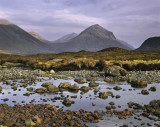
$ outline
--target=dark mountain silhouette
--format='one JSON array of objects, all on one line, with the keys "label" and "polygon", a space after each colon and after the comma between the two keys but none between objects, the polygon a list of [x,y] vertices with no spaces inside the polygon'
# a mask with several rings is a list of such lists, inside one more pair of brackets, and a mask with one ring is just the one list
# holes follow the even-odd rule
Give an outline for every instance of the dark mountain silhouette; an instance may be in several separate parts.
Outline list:
[{"label": "dark mountain silhouette", "polygon": [[12,23],[11,22],[4,19],[0,19],[0,50],[2,50],[13,53],[14,54],[29,54],[46,53],[50,53],[54,51],[51,51],[49,46],[45,43],[35,38],[25,31],[16,25]]},{"label": "dark mountain silhouette", "polygon": [[77,52],[82,50],[89,51],[98,51],[107,48],[113,47],[117,47],[129,50],[131,50],[131,48],[126,45],[122,44],[121,42],[117,40],[113,33],[105,29],[97,24],[91,26],[80,33],[79,35],[65,43],[56,43],[51,45],[54,47],[55,52]]},{"label": "dark mountain silhouette", "polygon": [[148,39],[143,42],[145,43],[141,43],[143,44],[136,50],[147,51],[160,51],[160,37],[150,37],[152,38],[148,38]]}]

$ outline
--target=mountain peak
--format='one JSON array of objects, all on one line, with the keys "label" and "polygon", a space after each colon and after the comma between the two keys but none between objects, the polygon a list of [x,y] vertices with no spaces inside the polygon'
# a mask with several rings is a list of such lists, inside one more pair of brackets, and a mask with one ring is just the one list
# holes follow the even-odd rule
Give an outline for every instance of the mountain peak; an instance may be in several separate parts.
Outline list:
[{"label": "mountain peak", "polygon": [[80,33],[80,36],[86,36],[90,37],[93,36],[101,38],[104,38],[112,40],[116,40],[116,38],[113,33],[107,30],[101,26],[97,24],[95,24],[89,27],[85,30]]},{"label": "mountain peak", "polygon": [[9,25],[13,24],[13,23],[5,19],[0,19],[0,24],[3,25]]}]

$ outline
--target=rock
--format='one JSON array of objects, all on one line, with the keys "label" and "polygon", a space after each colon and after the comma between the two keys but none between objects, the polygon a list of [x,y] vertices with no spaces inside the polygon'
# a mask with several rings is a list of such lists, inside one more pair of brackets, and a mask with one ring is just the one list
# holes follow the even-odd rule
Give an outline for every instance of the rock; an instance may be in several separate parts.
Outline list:
[{"label": "rock", "polygon": [[75,79],[74,81],[80,84],[86,83],[85,82],[85,80],[81,78],[79,79]]},{"label": "rock", "polygon": [[108,93],[106,92],[100,92],[99,94],[99,98],[105,99],[108,98]]},{"label": "rock", "polygon": [[47,89],[45,88],[38,88],[40,89],[36,89],[35,92],[38,93],[46,93],[47,91]]},{"label": "rock", "polygon": [[70,91],[71,90],[72,91],[73,90],[74,91],[79,90],[79,86],[77,84],[73,84],[75,85],[72,85],[68,87]]},{"label": "rock", "polygon": [[97,83],[93,81],[89,83],[89,87],[95,87],[99,86],[99,83]]},{"label": "rock", "polygon": [[94,73],[90,75],[92,76],[90,77],[96,77],[100,76],[96,73]]},{"label": "rock", "polygon": [[132,102],[129,102],[127,103],[129,108],[132,108],[134,104],[134,102],[130,101]]},{"label": "rock", "polygon": [[25,121],[26,126],[35,126],[37,124],[33,122],[32,119],[28,119],[26,120]]},{"label": "rock", "polygon": [[113,102],[108,103],[111,105],[115,105],[115,103]]},{"label": "rock", "polygon": [[156,91],[156,87],[153,86],[152,88],[151,86],[149,90],[152,91]]},{"label": "rock", "polygon": [[117,99],[121,97],[120,95],[116,95],[116,97]]},{"label": "rock", "polygon": [[109,76],[105,78],[104,81],[107,82],[111,83],[115,83],[115,81],[113,77]]},{"label": "rock", "polygon": [[2,87],[0,85],[0,93],[2,91]]},{"label": "rock", "polygon": [[33,91],[33,87],[29,87],[31,88],[27,88],[27,92],[28,91],[32,92]]},{"label": "rock", "polygon": [[144,112],[141,114],[145,117],[148,117],[150,114],[146,112]]},{"label": "rock", "polygon": [[135,88],[143,88],[147,87],[147,82],[145,81],[137,80],[133,80],[128,82],[132,84],[130,85]]},{"label": "rock", "polygon": [[75,96],[71,96],[71,98],[77,98],[77,95],[73,95]]},{"label": "rock", "polygon": [[12,83],[10,81],[6,81],[6,84],[9,85]]},{"label": "rock", "polygon": [[118,86],[116,86],[112,89],[117,90],[121,90],[122,88]]},{"label": "rock", "polygon": [[97,103],[92,103],[92,106],[95,106],[96,104]]},{"label": "rock", "polygon": [[24,93],[23,96],[29,96],[30,94],[30,92],[26,92],[28,93]]},{"label": "rock", "polygon": [[107,111],[108,110],[111,110],[111,106],[106,106]]},{"label": "rock", "polygon": [[44,87],[48,87],[49,85],[53,85],[53,83],[49,82],[45,82],[47,83],[44,83],[40,86]]},{"label": "rock", "polygon": [[17,90],[17,86],[12,86],[14,87],[10,87],[15,91]]},{"label": "rock", "polygon": [[95,88],[94,91],[94,93],[97,93],[99,90]]},{"label": "rock", "polygon": [[82,86],[80,89],[81,91],[88,92],[89,90],[90,89],[86,86]]},{"label": "rock", "polygon": [[95,78],[88,78],[85,80],[90,81],[95,81],[99,79]]},{"label": "rock", "polygon": [[68,99],[66,99],[62,102],[65,106],[69,106],[75,102]]},{"label": "rock", "polygon": [[51,92],[58,92],[59,90],[59,88],[54,85],[49,85],[47,88],[48,91]]},{"label": "rock", "polygon": [[105,77],[110,76],[116,77],[117,76],[126,76],[128,72],[123,68],[122,68],[119,66],[110,66],[106,68],[105,71]]},{"label": "rock", "polygon": [[144,95],[148,95],[150,93],[146,90],[142,90],[141,93]]},{"label": "rock", "polygon": [[50,74],[51,74],[55,75],[55,71],[52,69],[51,71],[50,69]]},{"label": "rock", "polygon": [[36,126],[40,125],[41,123],[42,125],[42,120],[43,119],[39,118],[37,115],[32,118],[36,119]]},{"label": "rock", "polygon": [[45,107],[47,109],[52,109],[53,107],[54,106],[50,104],[46,104]]},{"label": "rock", "polygon": [[62,82],[64,83],[59,83],[61,84],[57,87],[64,89],[68,89],[71,85],[71,83],[69,82]]}]

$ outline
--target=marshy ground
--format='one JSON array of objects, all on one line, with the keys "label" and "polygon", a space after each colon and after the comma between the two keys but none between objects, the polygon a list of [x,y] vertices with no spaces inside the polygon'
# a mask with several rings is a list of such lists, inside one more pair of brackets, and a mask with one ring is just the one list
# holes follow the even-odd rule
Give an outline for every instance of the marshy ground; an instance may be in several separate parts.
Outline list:
[{"label": "marshy ground", "polygon": [[160,126],[160,104],[159,100],[160,92],[160,88],[159,84],[160,80],[160,63],[159,52],[142,52],[130,51],[114,48],[98,52],[88,52],[68,53],[44,55],[25,56],[3,55],[0,56],[0,87],[1,95],[0,104],[0,125],[7,126],[76,126],[101,126],[107,127],[122,126],[127,127],[138,126]]}]

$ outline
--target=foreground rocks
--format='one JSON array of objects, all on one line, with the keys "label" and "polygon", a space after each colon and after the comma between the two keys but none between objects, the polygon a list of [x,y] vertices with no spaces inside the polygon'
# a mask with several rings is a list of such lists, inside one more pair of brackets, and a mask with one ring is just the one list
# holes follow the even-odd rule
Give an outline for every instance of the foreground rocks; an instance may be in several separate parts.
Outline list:
[{"label": "foreground rocks", "polygon": [[54,107],[47,104],[45,105],[34,105],[30,104],[23,106],[22,106],[18,104],[13,107],[9,106],[5,104],[1,104],[3,105],[0,105],[0,125],[7,126],[49,126],[56,126],[54,127],[61,126],[82,126],[85,124],[82,122],[88,122],[97,123],[101,116],[98,112],[90,112],[82,110],[82,109],[78,111],[71,111],[69,110],[63,111],[63,109],[58,109]]}]

